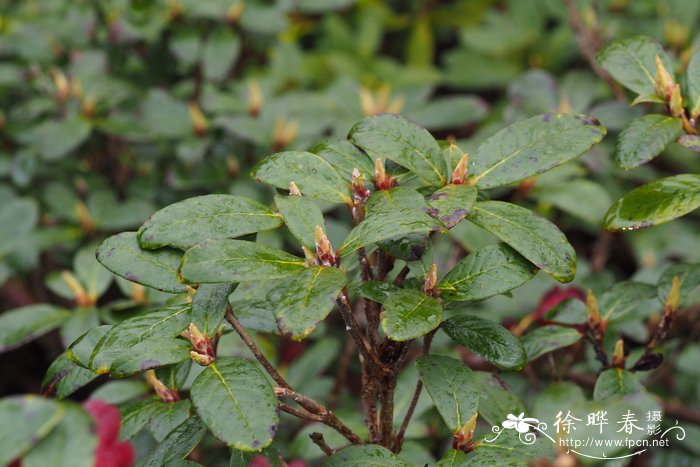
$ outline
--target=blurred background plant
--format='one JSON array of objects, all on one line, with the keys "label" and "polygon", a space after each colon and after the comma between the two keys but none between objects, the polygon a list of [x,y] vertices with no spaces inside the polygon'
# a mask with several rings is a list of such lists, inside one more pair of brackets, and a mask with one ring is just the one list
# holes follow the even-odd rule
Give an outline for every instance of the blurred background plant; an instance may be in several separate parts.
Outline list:
[{"label": "blurred background plant", "polygon": [[[595,58],[599,50],[615,40],[645,34],[667,49],[670,71],[681,76],[699,43],[700,2],[693,0],[466,0],[452,1],[306,0],[0,1],[0,308],[6,329],[0,328],[0,395],[41,392],[45,372],[54,361],[43,389],[60,397],[98,398],[125,408],[149,393],[149,386],[139,378],[109,381],[105,376],[80,374],[66,386],[51,387],[51,375],[71,368],[63,350],[86,331],[102,323],[114,324],[172,296],[109,275],[94,259],[95,248],[109,233],[135,229],[158,208],[193,195],[230,192],[269,203],[274,192],[246,176],[253,164],[281,149],[304,150],[326,137],[344,137],[352,125],[365,116],[383,112],[399,113],[473,155],[481,142],[509,124],[545,112],[588,113],[608,128],[608,137],[583,157],[512,187],[494,189],[491,197],[516,201],[557,222],[578,251],[578,274],[570,290],[591,290],[606,306],[628,300],[609,330],[608,354],[620,335],[631,343],[648,341],[661,310],[655,293],[657,282],[667,294],[673,274],[684,273],[683,305],[662,365],[641,377],[648,389],[693,413],[699,409],[694,360],[698,354],[698,265],[700,255],[697,213],[644,231],[611,234],[602,229],[604,217],[613,202],[641,184],[681,173],[700,173],[700,158],[690,148],[670,141],[660,158],[629,172],[616,167],[615,156],[619,132],[633,120],[653,112],[655,102],[629,106],[633,98]],[[267,334],[257,335],[260,345],[284,368],[290,384],[322,400],[354,397],[350,383],[336,379],[336,369],[345,367],[343,334],[322,326],[302,344]],[[521,373],[500,375],[516,395],[543,408],[560,394],[580,396],[565,376],[595,374],[599,367],[592,350],[561,340]],[[508,297],[498,296],[474,305],[479,315],[524,329],[544,298],[557,294],[553,279],[541,274]],[[402,457],[414,465],[433,462],[448,434],[439,430],[429,398],[422,397]],[[452,241],[435,242],[431,248],[454,263],[467,253],[498,240],[467,221],[451,230]],[[320,453],[306,435],[314,429],[292,425],[275,445],[287,459],[318,460]],[[154,415],[148,430],[131,429],[138,456],[146,452],[182,419],[172,416],[168,425]],[[650,466],[697,462],[698,448],[687,442],[674,449],[655,451]],[[433,350],[459,356],[476,370],[489,368],[477,356],[456,348],[442,332],[436,335]],[[324,204],[330,242],[338,245],[349,230],[341,214]],[[227,464],[229,455],[222,447],[200,454],[205,465]],[[259,241],[272,245],[290,245],[285,233],[260,233]],[[406,369],[404,409],[410,401],[416,369]],[[227,352],[248,355],[240,342],[229,338]],[[178,368],[171,377],[187,380],[187,369]],[[592,381],[573,378],[587,392]],[[361,427],[358,412],[346,415]]]}]

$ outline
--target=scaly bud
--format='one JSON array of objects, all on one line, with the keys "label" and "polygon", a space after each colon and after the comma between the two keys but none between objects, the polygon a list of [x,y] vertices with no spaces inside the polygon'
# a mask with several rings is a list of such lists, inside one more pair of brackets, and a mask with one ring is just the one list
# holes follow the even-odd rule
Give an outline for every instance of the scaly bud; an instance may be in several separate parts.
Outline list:
[{"label": "scaly bud", "polygon": [[137,283],[131,283],[131,299],[138,304],[146,304],[147,300],[145,287]]},{"label": "scaly bud", "polygon": [[289,182],[289,195],[292,196],[302,196],[302,194],[294,181],[290,181],[292,182]]},{"label": "scaly bud", "polygon": [[654,86],[656,94],[668,101],[672,92],[675,83],[673,78],[665,68],[662,60],[658,54],[655,58],[656,62],[656,73]]},{"label": "scaly bud", "polygon": [[263,97],[261,89],[259,84],[257,80],[253,79],[248,82],[248,110],[251,116],[255,117],[259,115],[263,104]]},{"label": "scaly bud", "polygon": [[589,289],[587,294],[586,301],[586,305],[588,313],[588,321],[589,327],[593,330],[599,330],[601,323],[601,319],[596,299],[591,289]]},{"label": "scaly bud", "polygon": [[664,314],[675,314],[679,307],[680,299],[680,281],[678,276],[673,276],[671,288],[665,300],[664,309]]},{"label": "scaly bud", "polygon": [[676,117],[680,117],[683,113],[683,105],[681,91],[680,86],[677,82],[673,87],[668,103],[670,112],[672,116]]},{"label": "scaly bud", "polygon": [[202,137],[206,135],[208,128],[208,123],[197,102],[195,101],[190,101],[188,107],[194,131],[197,136]]},{"label": "scaly bud", "polygon": [[316,265],[317,265],[317,259],[314,253],[306,247],[302,245],[302,250],[304,254],[305,258],[305,265],[306,267],[310,267]]},{"label": "scaly bud", "polygon": [[209,355],[201,354],[193,350],[190,352],[191,360],[196,363],[202,366],[208,366],[212,364],[215,360],[215,358]]},{"label": "scaly bud", "polygon": [[364,175],[361,175],[358,169],[354,167],[351,178],[353,197],[353,203],[352,210],[353,220],[358,224],[364,217],[364,206],[371,193],[369,189],[366,188]]},{"label": "scaly bud", "polygon": [[453,449],[459,450],[465,452],[470,452],[476,446],[472,445],[478,413],[472,416],[463,426],[453,433],[453,441],[452,445]]},{"label": "scaly bud", "polygon": [[170,403],[175,402],[180,400],[179,395],[176,390],[168,388],[163,382],[158,379],[156,375],[154,370],[147,370],[145,373],[146,380],[148,385],[153,388],[156,394],[163,402]]},{"label": "scaly bud", "polygon": [[625,365],[625,361],[626,359],[624,349],[624,341],[620,338],[615,344],[612,362],[612,367],[617,368],[624,369]]},{"label": "scaly bud", "polygon": [[211,338],[202,333],[194,323],[190,323],[187,330],[181,334],[190,341],[194,349],[191,353],[192,358],[195,362],[205,366],[211,364],[215,359],[215,349]]},{"label": "scaly bud", "polygon": [[571,110],[569,98],[566,96],[562,96],[560,99],[558,109],[558,113],[562,114],[566,114],[571,113]]},{"label": "scaly bud", "polygon": [[394,182],[393,177],[387,174],[382,160],[379,158],[375,160],[375,164],[374,183],[376,188],[380,190],[386,190],[391,188],[394,186]]},{"label": "scaly bud", "polygon": [[51,74],[54,84],[56,88],[56,98],[59,102],[63,102],[67,98],[69,97],[71,91],[69,82],[65,75],[61,71],[57,70],[52,70]]},{"label": "scaly bud", "polygon": [[245,4],[243,0],[238,0],[232,4],[227,11],[226,15],[226,19],[229,23],[233,24],[237,23],[243,12],[245,8]]},{"label": "scaly bud", "polygon": [[299,120],[291,120],[288,122],[283,118],[281,117],[276,120],[273,132],[273,150],[280,150],[292,142],[297,136],[299,128]]},{"label": "scaly bud", "polygon": [[435,288],[437,281],[437,266],[434,262],[430,268],[424,279],[422,287],[423,292],[427,295],[432,296],[437,296],[438,292]]},{"label": "scaly bud", "polygon": [[61,274],[63,280],[71,291],[75,296],[76,304],[80,307],[86,307],[94,305],[96,302],[96,298],[90,296],[79,281],[68,271],[63,271]]},{"label": "scaly bud", "polygon": [[452,173],[451,179],[451,183],[457,185],[464,184],[467,178],[468,174],[468,166],[469,158],[468,153],[464,153],[460,159],[458,163]]},{"label": "scaly bud", "polygon": [[85,203],[81,201],[77,201],[74,207],[78,220],[82,228],[87,232],[93,232],[96,230],[96,226],[90,215],[89,211]]},{"label": "scaly bud", "polygon": [[317,263],[322,266],[327,266],[336,267],[339,263],[339,259],[335,253],[330,242],[327,237],[321,226],[318,224],[315,228],[315,237],[316,249]]},{"label": "scaly bud", "polygon": [[360,105],[364,116],[370,116],[376,114],[376,107],[375,103],[374,98],[370,90],[363,86],[361,86],[358,93],[359,95]]}]

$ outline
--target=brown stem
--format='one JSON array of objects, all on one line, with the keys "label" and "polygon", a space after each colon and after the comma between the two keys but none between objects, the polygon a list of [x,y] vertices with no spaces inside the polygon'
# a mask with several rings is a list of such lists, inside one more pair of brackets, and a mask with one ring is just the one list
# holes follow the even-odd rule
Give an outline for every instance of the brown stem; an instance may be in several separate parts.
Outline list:
[{"label": "brown stem", "polygon": [[279,403],[280,410],[296,417],[300,419],[319,422],[323,422],[323,417],[318,415],[296,409],[288,405],[283,403]]},{"label": "brown stem", "polygon": [[593,71],[602,79],[606,82],[618,100],[622,101],[626,100],[625,94],[620,86],[608,72],[597,63],[596,54],[602,45],[602,36],[599,28],[589,28],[585,25],[576,8],[575,0],[566,0],[568,11],[569,21],[575,33],[577,43],[580,51]]},{"label": "brown stem", "polygon": [[[423,381],[419,378],[416,385],[411,402],[395,438],[395,439],[392,451],[396,453],[400,452],[403,444],[405,433],[408,427],[410,421],[414,413],[423,388]],[[433,338],[436,331],[432,331],[424,337],[423,350],[422,355],[428,355],[429,353]]]},{"label": "brown stem", "polygon": [[360,264],[361,268],[361,276],[363,281],[374,280],[374,274],[370,264],[367,257],[366,252],[364,247],[362,247],[357,250]]},{"label": "brown stem", "polygon": [[363,444],[363,440],[348,427],[329,410],[314,400],[289,388],[281,387],[276,387],[275,394],[279,397],[287,397],[291,398],[312,413],[317,415],[321,418],[321,422],[333,428],[353,444]]},{"label": "brown stem", "polygon": [[337,405],[341,390],[346,385],[349,368],[353,353],[353,339],[349,336],[345,339],[338,363],[338,369],[335,381],[328,400],[328,406],[332,408]]},{"label": "brown stem", "polygon": [[393,282],[394,285],[401,285],[401,284],[406,277],[410,272],[410,268],[406,265],[402,269],[396,277]]},{"label": "brown stem", "polygon": [[346,326],[346,330],[349,331],[363,359],[370,365],[381,367],[381,365],[376,355],[369,350],[366,342],[361,333],[359,324],[353,315],[346,289],[343,289],[337,301],[341,315]]},{"label": "brown stem", "polygon": [[322,433],[316,432],[312,432],[309,436],[314,443],[328,456],[332,456],[334,454],[334,450],[327,444]]}]

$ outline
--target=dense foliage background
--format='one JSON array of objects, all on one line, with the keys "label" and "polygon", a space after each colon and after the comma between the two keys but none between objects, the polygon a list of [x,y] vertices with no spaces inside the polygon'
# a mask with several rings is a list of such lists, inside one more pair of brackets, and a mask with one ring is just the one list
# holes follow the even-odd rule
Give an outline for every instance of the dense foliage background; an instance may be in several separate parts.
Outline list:
[{"label": "dense foliage background", "polygon": [[[63,352],[74,340],[99,324],[114,324],[169,300],[172,296],[116,277],[95,261],[95,248],[110,234],[136,229],[159,208],[193,196],[214,193],[242,195],[269,205],[276,191],[247,176],[255,163],[280,150],[306,150],[328,137],[345,138],[352,126],[365,117],[384,112],[399,113],[472,155],[485,140],[508,125],[547,112],[584,113],[596,118],[609,132],[603,141],[578,159],[513,186],[495,188],[489,196],[530,208],[557,224],[577,251],[577,278],[565,287],[543,273],[513,292],[469,305],[471,313],[499,322],[519,335],[565,297],[583,302],[590,289],[609,322],[604,344],[610,356],[618,338],[624,339],[630,363],[637,362],[657,324],[674,274],[683,276],[682,301],[660,352],[635,373],[649,392],[659,397],[669,423],[678,418],[688,433],[686,440],[633,459],[634,465],[694,465],[700,462],[700,395],[698,391],[699,324],[700,242],[697,213],[647,229],[611,233],[602,227],[606,212],[617,199],[644,183],[680,173],[700,173],[700,159],[690,143],[662,145],[664,155],[628,172],[613,160],[620,131],[631,121],[664,108],[653,100],[630,106],[636,94],[623,89],[597,61],[596,52],[613,41],[645,34],[668,51],[670,69],[681,75],[699,44],[700,3],[694,0],[509,0],[412,1],[344,0],[196,0],[22,1],[0,0],[0,311],[30,306],[45,319],[22,328],[0,328],[0,396],[40,393],[77,400],[100,399],[118,406],[139,460],[183,420],[182,412],[154,419],[147,428],[127,424],[128,410],[153,391],[142,376],[118,379],[94,375],[72,387],[53,387],[51,379],[68,361]],[[332,407],[354,429],[363,430],[357,383],[358,367],[341,319],[332,315],[301,343],[269,333],[257,333],[254,339],[295,388]],[[552,347],[525,346],[531,360],[521,372],[499,372],[499,381],[532,412],[552,417],[564,402],[590,397],[599,367],[593,347],[578,338],[542,335]],[[422,394],[401,457],[412,465],[434,464],[450,446],[451,437],[426,394]],[[469,252],[497,242],[498,238],[465,220],[431,246],[430,258],[444,274]],[[317,463],[323,454],[307,435],[320,429],[334,448],[344,443],[337,433],[285,417],[273,446],[283,459]],[[475,370],[494,371],[495,367],[438,332],[432,345],[433,353],[458,357]],[[321,201],[330,243],[340,245],[352,227],[348,211]],[[205,465],[228,465],[231,452],[209,435],[189,458]],[[413,362],[399,377],[396,400],[397,422],[408,407],[418,377]],[[258,233],[258,242],[279,248],[299,249],[292,236],[284,229]],[[249,357],[248,349],[230,332],[220,339],[220,352]],[[187,366],[165,376],[186,387],[197,374]]]}]

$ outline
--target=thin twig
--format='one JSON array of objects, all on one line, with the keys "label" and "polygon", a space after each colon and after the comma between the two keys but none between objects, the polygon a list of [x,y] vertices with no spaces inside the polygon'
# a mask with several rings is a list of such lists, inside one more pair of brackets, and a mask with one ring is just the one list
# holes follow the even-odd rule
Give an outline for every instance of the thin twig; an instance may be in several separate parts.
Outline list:
[{"label": "thin twig", "polygon": [[410,268],[406,265],[402,269],[396,277],[393,282],[394,285],[401,285],[401,284],[406,277],[410,272]]},{"label": "thin twig", "polygon": [[353,355],[353,339],[348,336],[344,342],[340,357],[338,361],[338,368],[336,378],[328,400],[328,405],[331,409],[337,405],[341,390],[345,385],[347,381],[350,363]]},{"label": "thin twig", "polygon": [[620,102],[626,100],[625,94],[620,86],[608,72],[598,64],[596,57],[596,53],[602,47],[601,32],[598,28],[592,29],[587,27],[580,16],[574,0],[566,0],[568,9],[569,21],[575,33],[576,39],[579,49],[593,71],[608,84],[613,93]]},{"label": "thin twig", "polygon": [[361,276],[363,281],[374,280],[374,274],[370,264],[367,257],[365,248],[363,246],[357,250],[360,264],[361,268]]},{"label": "thin twig", "polygon": [[366,343],[360,331],[360,327],[353,314],[349,302],[349,300],[346,289],[343,289],[337,301],[341,315],[346,326],[346,330],[349,331],[362,357],[368,364],[376,366],[378,368],[382,367],[376,355],[370,352]]},{"label": "thin twig", "polygon": [[335,429],[349,441],[354,444],[363,444],[363,440],[340,420],[329,410],[314,400],[289,388],[278,387],[273,389],[278,397],[287,397],[291,398],[309,411],[321,417],[323,423]]},{"label": "thin twig", "polygon": [[308,435],[314,443],[328,456],[332,456],[334,454],[334,450],[327,444],[322,433],[314,432]]},{"label": "thin twig", "polygon": [[[417,382],[411,402],[397,433],[392,450],[397,453],[401,450],[403,444],[405,433],[417,406],[423,387],[423,381],[419,378]],[[428,355],[429,353],[433,338],[436,331],[432,331],[424,337],[423,351],[421,355]]]},{"label": "thin twig", "polygon": [[299,410],[292,407],[288,405],[283,403],[279,403],[280,410],[296,417],[300,419],[319,422],[323,422],[324,420],[322,416]]}]

